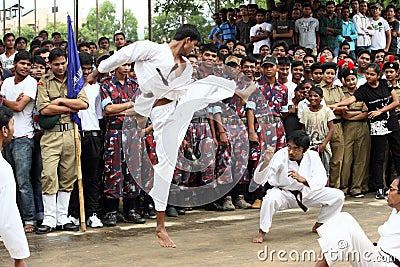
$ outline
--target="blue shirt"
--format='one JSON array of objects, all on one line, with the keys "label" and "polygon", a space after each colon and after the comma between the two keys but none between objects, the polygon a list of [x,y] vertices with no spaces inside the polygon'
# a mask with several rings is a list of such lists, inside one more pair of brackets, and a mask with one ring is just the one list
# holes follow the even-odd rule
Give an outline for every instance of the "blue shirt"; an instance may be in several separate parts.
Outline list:
[{"label": "blue shirt", "polygon": [[225,41],[230,40],[228,39],[235,40],[236,30],[236,24],[230,25],[228,21],[223,23],[222,23],[217,31],[218,33],[222,34],[222,40]]},{"label": "blue shirt", "polygon": [[343,36],[349,36],[351,39],[350,43],[348,40],[348,42],[350,45],[350,50],[353,51],[355,50],[355,40],[357,40],[358,36],[358,35],[357,31],[353,22],[349,20],[346,24],[343,20],[342,23],[342,34],[338,36],[338,41],[341,43],[347,40],[344,39]]}]

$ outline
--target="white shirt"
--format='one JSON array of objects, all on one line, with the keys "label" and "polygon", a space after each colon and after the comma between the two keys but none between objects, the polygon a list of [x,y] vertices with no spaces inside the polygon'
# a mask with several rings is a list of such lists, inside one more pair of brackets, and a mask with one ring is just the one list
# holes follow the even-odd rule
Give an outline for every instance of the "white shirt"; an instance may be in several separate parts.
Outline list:
[{"label": "white shirt", "polygon": [[356,30],[358,34],[356,45],[359,46],[370,46],[371,44],[371,36],[375,33],[375,29],[368,30],[370,29],[366,29],[371,26],[370,20],[365,16],[360,13],[359,13],[353,16],[353,22],[355,26]]},{"label": "white shirt", "polygon": [[[276,152],[273,156],[267,167],[264,170],[260,171],[263,164],[259,164],[255,171],[254,180],[257,184],[264,184],[268,181],[271,186],[278,187],[284,190],[297,190],[302,191],[304,197],[313,191],[321,189],[325,187],[327,180],[326,172],[317,151],[307,150],[304,154],[299,166],[296,161],[289,160],[288,149],[285,147]],[[300,176],[304,177],[307,180],[309,187],[288,176],[288,170],[293,170],[298,172]]]},{"label": "white shirt", "polygon": [[[253,37],[264,34],[266,31],[271,32],[272,30],[272,25],[266,22],[265,22],[261,24],[256,24],[255,26],[251,27],[250,32],[250,37]],[[254,48],[253,50],[253,54],[258,54],[260,53],[259,50],[262,45],[267,45],[271,48],[270,42],[270,38],[269,37],[267,38],[253,43]]]},{"label": "white shirt", "polygon": [[0,60],[2,63],[3,68],[11,69],[14,68],[14,58],[17,52],[16,52],[9,57],[7,57],[5,53],[1,54],[0,56]]},{"label": "white shirt", "polygon": [[29,248],[16,202],[16,186],[12,168],[9,163],[5,160],[0,151],[0,224],[0,235],[3,240],[5,246],[9,252],[11,257],[15,259],[21,259],[28,258],[30,254]]},{"label": "white shirt", "polygon": [[288,90],[288,103],[287,105],[282,107],[281,110],[281,112],[288,112],[289,106],[292,105],[293,105],[292,99],[294,98],[294,91],[297,86],[298,85],[289,80],[288,82],[284,83]]},{"label": "white shirt", "polygon": [[369,17],[372,26],[375,31],[374,35],[372,36],[371,43],[371,50],[385,49],[386,45],[386,36],[385,32],[389,30],[390,32],[390,27],[387,21],[381,17],[376,21],[371,17]]},{"label": "white shirt", "polygon": [[[185,57],[181,58],[186,61],[185,68],[179,77],[175,77],[175,71],[171,71],[175,64],[173,55],[167,43],[159,44],[148,41],[138,41],[117,51],[110,57],[99,64],[98,71],[101,73],[107,73],[128,62],[135,62],[135,70],[141,89],[143,93],[136,99],[135,106],[135,111],[144,116],[148,117],[156,100],[163,98],[167,98],[171,100],[177,100],[187,92],[188,86],[191,82],[192,72],[193,69],[189,61]],[[168,85],[164,85],[161,75],[168,80]]]},{"label": "white shirt", "polygon": [[33,110],[35,105],[35,101],[37,90],[37,81],[32,77],[28,75],[24,80],[19,83],[15,85],[14,81],[14,77],[10,77],[4,80],[3,84],[1,88],[1,92],[5,95],[7,100],[11,101],[15,101],[22,92],[31,99],[30,101],[21,112],[13,112],[14,116],[14,136],[16,138],[25,136],[29,138],[33,138]]},{"label": "white shirt", "polygon": [[380,233],[380,238],[377,245],[385,252],[390,254],[400,260],[400,212],[393,208],[392,212],[388,220],[382,225],[378,229],[379,235]]},{"label": "white shirt", "polygon": [[[302,115],[302,114],[305,109],[307,108],[310,103],[308,100],[309,99],[304,98],[306,99],[304,99],[298,103],[297,110],[298,110],[297,115],[300,120]],[[323,100],[325,99],[322,99],[320,104],[322,105],[326,105],[325,101]]]},{"label": "white shirt", "polygon": [[79,110],[78,115],[81,119],[82,130],[87,131],[91,131],[100,130],[99,119],[103,119],[102,113],[101,100],[100,89],[100,85],[97,83],[92,85],[88,84],[82,89],[84,89],[89,101],[89,106],[87,110]]}]

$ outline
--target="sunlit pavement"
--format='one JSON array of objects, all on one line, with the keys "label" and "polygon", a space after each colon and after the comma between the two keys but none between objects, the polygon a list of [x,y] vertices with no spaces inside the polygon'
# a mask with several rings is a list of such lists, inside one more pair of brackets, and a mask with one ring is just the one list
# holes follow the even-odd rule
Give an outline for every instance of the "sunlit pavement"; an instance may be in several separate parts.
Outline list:
[{"label": "sunlit pavement", "polygon": [[[32,256],[27,261],[29,266],[162,266],[314,266],[313,258],[318,256],[320,250],[317,243],[318,235],[310,231],[315,222],[319,209],[311,208],[306,214],[299,209],[278,212],[273,219],[273,225],[263,244],[254,244],[250,241],[258,233],[259,215],[259,210],[241,210],[222,212],[213,212],[197,209],[190,211],[184,216],[176,218],[167,218],[167,228],[171,237],[178,246],[174,249],[161,248],[156,241],[154,234],[155,220],[147,219],[146,224],[140,225],[120,223],[115,227],[109,228],[94,229],[88,228],[87,232],[56,232],[45,235],[28,234],[28,240]],[[356,218],[371,240],[375,242],[378,238],[377,228],[388,218],[391,211],[385,200],[375,200],[375,194],[368,194],[364,199],[347,198],[343,210],[349,212]],[[0,266],[13,266],[13,263],[4,247],[0,241]],[[349,266],[349,264],[339,264],[338,266]],[[314,257],[310,251],[315,251]],[[311,261],[307,256],[311,254]]]}]

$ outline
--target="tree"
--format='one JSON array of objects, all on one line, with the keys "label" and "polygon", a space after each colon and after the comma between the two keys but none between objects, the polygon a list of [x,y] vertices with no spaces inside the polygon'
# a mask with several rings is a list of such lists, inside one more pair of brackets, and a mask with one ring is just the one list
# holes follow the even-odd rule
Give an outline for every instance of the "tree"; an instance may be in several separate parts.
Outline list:
[{"label": "tree", "polygon": [[[61,35],[61,37],[63,40],[67,40],[68,38],[68,30],[67,23],[60,22],[56,22],[56,32],[59,32]],[[54,22],[49,22],[44,29],[45,30],[49,33],[49,38],[51,38],[51,33],[55,32],[54,31]]]},{"label": "tree", "polygon": [[[33,27],[29,26],[23,26],[22,28],[21,26],[20,32],[21,32],[20,36],[23,37],[27,38],[28,42],[28,46],[29,44],[29,43],[35,36],[34,30]],[[16,29],[12,31],[16,37],[20,37],[18,35],[18,29]]]},{"label": "tree", "polygon": [[152,28],[153,41],[160,42],[169,42],[172,38],[177,28],[184,23],[188,23],[199,26],[198,29],[203,39],[206,39],[212,28],[212,23],[210,14],[203,14],[203,4],[208,4],[203,1],[176,0],[168,1],[157,0],[154,11],[160,15],[153,17]]},{"label": "tree", "polygon": [[138,30],[137,32],[138,26],[138,21],[130,9],[126,9],[124,13],[124,30],[126,37],[127,40],[137,41],[138,39]]},{"label": "tree", "polygon": [[[116,17],[116,9],[114,4],[107,0],[99,5],[99,24],[98,22],[99,37],[104,36],[111,38],[113,37],[114,33],[121,29],[121,22]],[[84,37],[88,40],[92,41],[96,41],[96,8],[91,8],[87,16],[87,23],[84,24],[79,31],[79,37],[82,38]],[[138,34],[137,32],[138,22],[130,9],[124,10],[124,33],[126,36],[126,38],[134,41],[138,40]]]}]

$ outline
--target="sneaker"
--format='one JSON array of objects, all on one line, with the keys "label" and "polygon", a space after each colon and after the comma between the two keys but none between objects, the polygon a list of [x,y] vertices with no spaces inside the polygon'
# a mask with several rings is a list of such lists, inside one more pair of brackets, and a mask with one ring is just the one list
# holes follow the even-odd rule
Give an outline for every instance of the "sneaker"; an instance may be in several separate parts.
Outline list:
[{"label": "sneaker", "polygon": [[384,190],[385,189],[378,189],[376,192],[376,199],[385,199],[385,195],[386,197]]},{"label": "sneaker", "polygon": [[235,210],[235,206],[233,205],[231,196],[226,196],[223,202],[222,208],[223,206],[223,211],[233,211]]},{"label": "sneaker", "polygon": [[103,220],[102,221],[104,225],[109,227],[116,226],[117,222],[117,215],[116,211],[112,211],[114,212],[107,212],[103,218]]},{"label": "sneaker", "polygon": [[352,196],[352,197],[357,198],[364,198],[365,195],[362,193],[357,193],[353,195]]},{"label": "sneaker", "polygon": [[69,217],[68,215],[68,220],[75,225],[78,226],[80,225],[79,219],[74,217],[70,215]]},{"label": "sneaker", "polygon": [[239,195],[235,202],[235,207],[239,208],[240,209],[246,209],[251,208],[251,204],[250,204],[247,202],[245,200],[243,195]]},{"label": "sneaker", "polygon": [[99,218],[98,218],[96,213],[92,213],[94,214],[88,218],[87,223],[88,226],[94,228],[99,228],[103,227],[103,224]]}]

